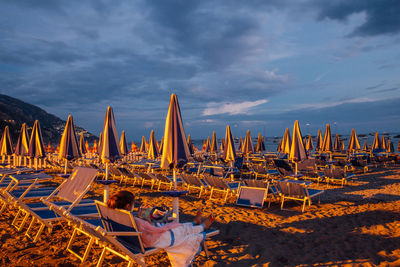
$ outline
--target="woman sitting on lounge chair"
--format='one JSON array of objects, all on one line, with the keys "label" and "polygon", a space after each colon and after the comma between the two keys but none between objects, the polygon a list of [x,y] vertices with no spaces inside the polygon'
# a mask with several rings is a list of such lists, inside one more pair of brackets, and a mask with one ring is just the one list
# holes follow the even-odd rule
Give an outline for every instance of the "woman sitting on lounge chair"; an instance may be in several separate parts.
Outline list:
[{"label": "woman sitting on lounge chair", "polygon": [[[213,216],[211,215],[203,219],[201,212],[199,212],[191,223],[178,223],[172,222],[159,227],[153,225],[148,221],[135,216],[134,219],[142,238],[143,243],[145,247],[153,247],[165,249],[167,252],[172,266],[189,266],[193,261],[195,256],[201,249],[200,245],[204,240],[206,235],[205,235],[204,231],[209,228],[214,220]],[[107,206],[114,209],[124,209],[129,211],[133,210],[135,197],[130,191],[119,191],[108,199]]]}]

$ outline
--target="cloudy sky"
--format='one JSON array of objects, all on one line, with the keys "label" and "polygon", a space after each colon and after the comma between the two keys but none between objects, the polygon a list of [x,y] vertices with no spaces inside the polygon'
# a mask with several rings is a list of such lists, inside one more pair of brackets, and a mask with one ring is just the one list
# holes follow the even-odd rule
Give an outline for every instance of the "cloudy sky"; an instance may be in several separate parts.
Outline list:
[{"label": "cloudy sky", "polygon": [[113,106],[118,130],[126,130],[128,140],[139,140],[142,135],[148,136],[152,128],[159,139],[162,135],[170,94],[174,92],[178,95],[186,132],[197,138],[210,135],[213,129],[222,138],[226,124],[231,124],[234,136],[243,135],[248,128],[255,135],[260,132],[268,136],[282,135],[285,127],[292,127],[294,120],[299,119],[303,133],[313,132],[331,122],[333,132],[349,133],[353,126],[359,132],[383,131],[400,132],[400,0],[308,1],[304,0],[188,1],[145,0],[141,1],[101,1],[11,0],[0,2],[0,92],[39,106],[63,119],[72,113],[75,123],[97,134],[101,131],[107,106]]}]

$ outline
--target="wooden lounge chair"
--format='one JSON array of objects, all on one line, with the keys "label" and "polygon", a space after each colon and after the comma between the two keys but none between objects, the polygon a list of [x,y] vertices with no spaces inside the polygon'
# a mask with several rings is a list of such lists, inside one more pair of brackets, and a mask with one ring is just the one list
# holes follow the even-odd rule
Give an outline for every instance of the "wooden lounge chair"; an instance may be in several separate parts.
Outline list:
[{"label": "wooden lounge chair", "polygon": [[311,198],[321,195],[325,191],[307,188],[307,183],[303,181],[293,180],[289,179],[285,179],[277,182],[277,187],[281,195],[281,209],[283,209],[285,199],[297,200],[303,202],[302,211],[303,213],[307,202],[310,207],[311,203]]},{"label": "wooden lounge chair", "polygon": [[241,183],[237,182],[229,183],[227,182],[223,179],[218,177],[205,175],[204,179],[211,189],[210,191],[210,195],[209,199],[211,200],[214,192],[221,192],[223,195],[223,202],[225,203],[229,194],[232,195],[237,193]]},{"label": "wooden lounge chair", "polygon": [[198,197],[201,197],[202,193],[209,188],[209,185],[201,180],[200,178],[190,174],[181,173],[181,177],[187,189],[189,194],[191,189],[195,189],[199,190],[199,193]]}]

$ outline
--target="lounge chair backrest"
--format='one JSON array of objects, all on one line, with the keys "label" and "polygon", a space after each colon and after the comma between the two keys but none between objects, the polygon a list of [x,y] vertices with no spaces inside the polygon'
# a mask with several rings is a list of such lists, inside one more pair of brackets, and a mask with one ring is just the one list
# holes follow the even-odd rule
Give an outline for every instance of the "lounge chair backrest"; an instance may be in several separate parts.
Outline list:
[{"label": "lounge chair backrest", "polygon": [[284,175],[288,175],[293,174],[293,170],[289,163],[284,160],[280,159],[274,159],[274,164],[278,170],[280,172]]},{"label": "lounge chair backrest", "polygon": [[281,193],[288,196],[302,197],[306,196],[306,192],[304,186],[300,184],[292,182],[278,181],[277,180],[277,185],[279,189],[280,193]]},{"label": "lounge chair backrest", "polygon": [[61,187],[57,194],[58,197],[62,198],[71,202],[75,202],[79,196],[83,196],[84,193],[89,190],[89,186],[95,178],[98,172],[98,170],[92,168],[76,167],[73,171],[67,181]]},{"label": "lounge chair backrest", "polygon": [[217,187],[223,189],[229,188],[228,186],[223,179],[217,177],[209,176],[204,176],[205,179],[208,184],[214,187]]},{"label": "lounge chair backrest", "polygon": [[298,170],[313,170],[315,167],[315,159],[306,159],[301,162],[297,163],[297,166]]},{"label": "lounge chair backrest", "polygon": [[260,180],[250,179],[245,179],[244,181],[247,186],[250,187],[264,188],[268,188],[268,183]]},{"label": "lounge chair backrest", "polygon": [[[137,228],[132,214],[128,211],[116,209],[112,209],[106,206],[104,203],[96,201],[96,205],[100,215],[101,220],[103,224],[104,229],[108,232],[137,232]],[[125,246],[135,253],[139,253],[144,252],[144,248],[140,236],[116,236],[116,239]]]}]

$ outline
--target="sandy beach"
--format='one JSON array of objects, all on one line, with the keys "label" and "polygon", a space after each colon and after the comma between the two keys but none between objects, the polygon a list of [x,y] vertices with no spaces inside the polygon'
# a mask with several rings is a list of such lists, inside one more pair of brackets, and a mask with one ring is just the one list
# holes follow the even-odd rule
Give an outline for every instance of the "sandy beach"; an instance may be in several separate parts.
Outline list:
[{"label": "sandy beach", "polygon": [[[204,212],[216,214],[216,221],[212,226],[221,230],[220,234],[207,241],[211,256],[208,260],[203,252],[197,256],[194,266],[353,266],[400,266],[400,167],[390,167],[383,169],[375,169],[365,174],[358,174],[349,185],[342,187],[323,184],[313,187],[326,190],[320,199],[320,204],[316,201],[301,214],[301,206],[297,203],[289,201],[284,205],[286,209],[282,211],[278,202],[272,202],[269,209],[265,203],[263,210],[236,206],[232,197],[225,205],[219,200],[211,201],[207,197],[198,198],[193,195],[180,198],[181,220],[188,221],[192,219],[199,208],[203,208]],[[95,244],[88,258],[82,265],[78,259],[65,249],[72,232],[72,227],[62,221],[56,224],[52,233],[42,234],[42,238],[35,244],[10,224],[15,211],[7,210],[0,216],[0,266],[95,266],[101,252],[101,248]],[[152,205],[171,205],[171,199],[146,187],[142,189],[128,186],[128,190],[140,195],[140,202]],[[169,260],[164,252],[146,258],[146,263],[150,266],[169,266]],[[115,256],[108,255],[103,265],[125,266],[126,262]],[[101,187],[95,186],[88,196],[101,199]],[[84,245],[88,240],[82,237],[79,242]],[[114,184],[111,191],[120,190]]]}]

